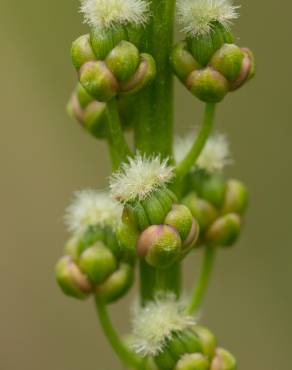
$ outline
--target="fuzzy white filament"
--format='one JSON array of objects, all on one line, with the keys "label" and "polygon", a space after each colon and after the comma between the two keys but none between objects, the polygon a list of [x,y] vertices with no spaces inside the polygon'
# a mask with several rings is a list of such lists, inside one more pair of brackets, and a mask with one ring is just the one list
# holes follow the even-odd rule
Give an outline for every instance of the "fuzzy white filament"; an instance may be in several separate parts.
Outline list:
[{"label": "fuzzy white filament", "polygon": [[162,160],[159,156],[155,157],[149,157],[138,154],[135,158],[129,158],[129,163],[124,163],[119,171],[113,174],[110,179],[110,190],[113,197],[121,203],[129,202],[137,199],[142,200],[146,198],[150,193],[160,188],[171,181],[174,175],[174,168],[168,165],[168,160]]},{"label": "fuzzy white filament", "polygon": [[170,339],[174,333],[178,334],[189,328],[191,328],[196,324],[194,318],[184,313],[184,304],[176,299],[175,295],[169,293],[161,296],[157,296],[155,301],[147,303],[146,306],[137,308],[134,312],[134,315],[132,323],[133,328],[131,342],[131,346],[135,352],[143,356],[154,356],[163,350],[166,341]]},{"label": "fuzzy white filament", "polygon": [[[209,138],[202,152],[197,161],[196,166],[197,168],[205,170],[210,173],[223,170],[225,166],[230,164],[233,162],[230,153],[229,143],[225,135],[219,134],[215,134]],[[190,134],[184,138],[176,138],[174,150],[175,158],[177,162],[181,161],[189,151],[192,145],[194,140],[194,134]]]},{"label": "fuzzy white filament", "polygon": [[126,24],[141,25],[145,24],[149,16],[149,4],[147,0],[81,0],[81,11],[84,16],[84,22],[93,27],[103,28],[107,29],[119,24],[123,25]]},{"label": "fuzzy white filament", "polygon": [[85,231],[90,226],[98,225],[115,227],[120,220],[122,211],[121,206],[109,197],[108,193],[104,192],[100,192],[93,190],[85,190],[74,193],[76,194],[73,201],[66,211],[65,220],[69,230],[75,234],[79,234]]},{"label": "fuzzy white filament", "polygon": [[238,6],[235,6],[233,0],[178,0],[177,5],[178,21],[184,26],[183,31],[192,36],[198,36],[208,34],[212,29],[214,22],[218,22],[226,28],[230,26],[233,20],[238,18]]}]

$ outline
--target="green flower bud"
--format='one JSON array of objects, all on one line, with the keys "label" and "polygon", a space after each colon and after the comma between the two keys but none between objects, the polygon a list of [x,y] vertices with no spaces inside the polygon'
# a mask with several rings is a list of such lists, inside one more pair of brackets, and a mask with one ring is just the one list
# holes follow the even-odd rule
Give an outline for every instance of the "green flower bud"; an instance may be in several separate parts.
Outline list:
[{"label": "green flower bud", "polygon": [[245,212],[248,202],[248,195],[247,188],[240,181],[236,180],[229,180],[227,183],[224,203],[222,208],[222,212],[225,214],[230,213],[237,213],[241,215]]},{"label": "green flower bud", "polygon": [[175,370],[209,370],[209,363],[206,357],[203,355],[199,353],[194,353],[192,354],[187,354],[182,357],[178,362],[176,365]]},{"label": "green flower bud", "polygon": [[99,101],[105,102],[113,98],[117,93],[119,89],[118,83],[115,77],[107,67],[105,63],[101,61],[94,62],[88,62],[84,64],[80,70],[79,74],[81,83],[88,93],[92,96]]},{"label": "green flower bud", "polygon": [[198,336],[202,346],[203,352],[203,354],[209,358],[213,358],[215,354],[215,350],[217,346],[217,342],[216,338],[212,332],[208,329],[204,327],[200,326],[196,326],[194,330],[195,332]]},{"label": "green flower bud", "polygon": [[210,227],[207,232],[206,237],[206,241],[209,245],[214,246],[220,246],[225,247],[233,245],[237,240],[240,234],[241,228],[241,219],[237,214],[231,213],[217,219]]},{"label": "green flower bud", "polygon": [[90,95],[87,92],[79,82],[78,82],[74,92],[73,95],[73,96],[75,95],[78,101],[81,108],[83,109],[87,107],[90,103],[94,101],[94,98]]},{"label": "green flower bud", "polygon": [[186,353],[195,353],[197,352],[202,353],[202,345],[200,340],[197,334],[192,330],[187,330],[182,333],[181,334],[180,338],[186,349]]},{"label": "green flower bud", "polygon": [[208,201],[217,208],[221,208],[224,201],[226,189],[226,182],[224,176],[220,173],[214,173],[210,174],[204,170],[200,170],[193,173],[190,179],[192,187],[197,193],[200,197]]},{"label": "green flower bud", "polygon": [[190,231],[187,238],[186,239],[183,243],[183,253],[188,253],[194,246],[199,237],[200,231],[200,227],[198,221],[194,218],[193,218],[191,230]]},{"label": "green flower bud", "polygon": [[152,225],[145,230],[140,236],[137,244],[137,248],[138,254],[140,258],[145,258],[147,262],[152,266],[158,268],[165,268],[169,266],[176,261],[181,251],[182,246],[181,239],[177,231],[173,227],[166,225]]},{"label": "green flower bud", "polygon": [[79,266],[82,272],[86,274],[90,281],[94,284],[100,284],[117,269],[117,262],[111,251],[107,248],[101,242],[97,242],[94,246],[87,249],[81,254],[79,261]]},{"label": "green flower bud", "polygon": [[215,220],[217,216],[217,212],[216,210],[210,203],[203,199],[199,198],[196,194],[197,193],[192,192],[183,199],[182,202],[184,204],[189,208],[194,218],[198,221],[200,228],[201,232],[205,232],[205,231]]},{"label": "green flower bud", "polygon": [[127,41],[121,41],[107,56],[105,60],[107,65],[116,78],[120,81],[127,81],[134,74],[138,67],[140,61],[140,57],[138,49],[131,43]]},{"label": "green flower bud", "polygon": [[171,210],[167,215],[164,221],[164,223],[173,227],[177,230],[183,242],[184,241],[185,241],[189,235],[190,232],[192,227],[193,221],[193,217],[189,209],[184,205],[180,205],[174,204],[176,205],[173,205]]},{"label": "green flower bud", "polygon": [[161,352],[154,358],[155,363],[159,369],[160,370],[169,370],[173,369],[176,363],[176,361],[172,356],[170,352],[166,350],[165,350]]},{"label": "green flower bud", "polygon": [[97,138],[105,138],[107,135],[107,124],[108,126],[107,109],[106,104],[98,101],[94,101],[88,105],[83,114],[83,124],[87,131]]},{"label": "green flower bud", "polygon": [[130,79],[126,81],[121,82],[120,87],[122,93],[127,94],[132,94],[136,93],[141,90],[152,82],[156,75],[156,65],[155,61],[152,56],[148,54],[142,53],[140,56],[141,60],[139,65],[136,71]]},{"label": "green flower bud", "polygon": [[253,78],[255,74],[255,62],[254,57],[252,53],[249,49],[245,48],[240,49],[244,53],[244,57],[241,66],[240,72],[237,78],[231,85],[230,90],[233,91],[239,88],[246,82]]},{"label": "green flower bud", "polygon": [[118,225],[116,236],[118,240],[120,247],[122,259],[128,262],[131,262],[135,260],[136,252],[136,246],[138,238],[138,233],[137,229],[130,225],[122,222]]},{"label": "green flower bud", "polygon": [[228,81],[226,80],[224,76],[212,68],[207,66],[206,68],[195,71],[190,74],[187,79],[186,84],[188,88],[191,92],[195,96],[202,101],[210,103],[217,103],[223,100],[227,93],[228,93],[229,87]]},{"label": "green flower bud", "polygon": [[239,77],[241,70],[242,63],[245,55],[241,49],[237,46],[233,44],[225,44],[214,54],[210,62],[210,65],[224,76],[228,81],[233,82]]},{"label": "green flower bud", "polygon": [[74,236],[70,238],[65,245],[64,251],[66,256],[70,256],[75,262],[78,258],[78,245],[79,239],[75,236]]},{"label": "green flower bud", "polygon": [[96,294],[97,298],[105,302],[106,303],[110,303],[114,302],[126,294],[126,293],[132,285],[133,281],[133,270],[131,266],[127,264],[122,263],[117,271],[114,272],[105,282],[101,284],[96,287]]},{"label": "green flower bud", "polygon": [[230,31],[224,27],[219,23],[215,23],[212,28],[212,32],[194,37],[189,37],[187,41],[188,45],[188,48],[193,56],[202,66],[206,66],[209,62],[213,54],[225,43],[232,43],[234,39]]},{"label": "green flower bud", "polygon": [[225,350],[221,348],[217,348],[216,353],[216,355],[213,359],[211,365],[210,370],[236,370],[237,368],[237,364],[236,360],[232,354]]},{"label": "green flower bud", "polygon": [[56,279],[60,287],[65,294],[72,297],[80,299],[84,299],[92,292],[92,287],[86,276],[82,274],[78,266],[73,262],[72,258],[68,256],[63,256],[58,262],[56,266]]},{"label": "green flower bud", "polygon": [[82,253],[84,251],[88,248],[94,246],[95,243],[99,241],[105,243],[106,241],[106,234],[104,229],[99,226],[90,226],[85,232],[79,239],[77,250],[77,253],[79,257]]},{"label": "green flower bud", "polygon": [[90,38],[92,47],[96,57],[99,60],[104,60],[109,53],[123,40],[127,40],[128,38],[126,30],[122,25],[115,25],[115,27],[113,28],[102,29],[97,27],[91,29]]},{"label": "green flower bud", "polygon": [[176,44],[172,51],[170,58],[170,62],[175,73],[184,83],[189,74],[195,70],[202,68],[201,67],[197,61],[195,60],[191,54],[187,49],[187,43],[185,42],[178,42],[180,43]]},{"label": "green flower bud", "polygon": [[74,66],[78,71],[82,66],[82,65],[90,61],[95,61],[96,59],[90,42],[90,38],[89,34],[87,34],[80,37],[72,43],[71,52],[71,53],[72,62]]}]

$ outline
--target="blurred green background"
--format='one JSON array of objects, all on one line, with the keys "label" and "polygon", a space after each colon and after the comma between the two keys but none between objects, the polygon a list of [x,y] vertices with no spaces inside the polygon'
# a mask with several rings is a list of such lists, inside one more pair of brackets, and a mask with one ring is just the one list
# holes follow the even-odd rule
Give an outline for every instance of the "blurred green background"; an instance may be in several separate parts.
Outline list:
[{"label": "blurred green background", "polygon": [[[1,78],[0,98],[1,114],[1,193],[1,233],[0,282],[1,286],[0,321],[0,370],[111,370],[121,368],[104,340],[97,322],[92,302],[81,303],[64,297],[56,286],[53,273],[54,264],[61,253],[66,237],[62,216],[73,191],[87,187],[104,187],[109,173],[109,162],[105,146],[88,136],[66,116],[65,105],[77,78],[70,62],[69,50],[71,42],[86,30],[78,13],[78,1],[62,0],[41,1],[37,0],[17,1],[1,0],[0,25],[1,50],[0,54]],[[251,203],[243,237],[235,249],[220,253],[201,319],[217,334],[221,343],[237,355],[241,369],[256,370],[291,369],[292,251],[291,150],[292,128],[290,115],[291,103],[291,31],[290,26],[291,2],[260,1],[246,0],[242,3],[241,17],[234,29],[242,46],[249,46],[256,54],[258,66],[257,78],[240,91],[231,95],[220,105],[217,120],[217,129],[228,134],[236,163],[228,171],[229,175],[241,178],[250,188]],[[177,131],[183,133],[191,126],[200,122],[201,106],[181,87],[177,85],[176,116]],[[135,297],[133,293],[112,309],[113,318],[122,333],[128,331],[128,307]],[[190,286],[195,277],[193,265],[197,269],[200,259],[199,254],[193,254],[186,263],[185,274],[186,285]]]}]

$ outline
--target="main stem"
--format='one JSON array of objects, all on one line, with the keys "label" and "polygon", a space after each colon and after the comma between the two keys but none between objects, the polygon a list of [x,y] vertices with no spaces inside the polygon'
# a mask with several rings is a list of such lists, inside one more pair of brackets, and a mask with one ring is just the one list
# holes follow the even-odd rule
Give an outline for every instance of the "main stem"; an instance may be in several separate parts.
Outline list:
[{"label": "main stem", "polygon": [[[169,60],[169,56],[173,45],[173,35],[175,6],[176,0],[150,0],[151,19],[145,30],[141,44],[141,50],[152,55],[155,60],[157,69],[157,74],[155,80],[149,87],[145,89],[138,95],[136,104],[135,135],[135,140],[136,148],[143,153],[151,155],[156,154],[164,158],[172,156],[173,131],[173,75]],[[140,267],[140,284],[142,303],[155,297],[155,292],[160,288],[156,284],[155,269],[146,266],[142,263]],[[165,290],[173,290],[178,296],[180,289],[181,274],[179,266],[176,266],[171,269],[164,271],[165,276],[160,278],[164,280],[164,286]]]},{"label": "main stem", "polygon": [[97,298],[95,299],[96,305],[96,309],[99,317],[100,323],[107,338],[112,347],[119,358],[124,364],[132,369],[144,369],[145,365],[144,361],[129,350],[121,340],[113,327],[108,314],[106,306],[103,302],[100,302]]},{"label": "main stem", "polygon": [[194,291],[187,309],[187,313],[191,314],[198,311],[200,309],[210,278],[214,262],[215,252],[216,249],[212,247],[206,246],[205,248],[205,252],[204,256],[202,269],[196,286],[195,287]]}]

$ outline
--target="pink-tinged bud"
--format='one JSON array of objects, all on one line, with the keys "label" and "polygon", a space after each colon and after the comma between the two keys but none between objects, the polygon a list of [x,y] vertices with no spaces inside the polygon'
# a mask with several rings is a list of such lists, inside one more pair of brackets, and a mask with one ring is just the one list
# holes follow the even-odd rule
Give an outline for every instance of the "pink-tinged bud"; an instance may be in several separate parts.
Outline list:
[{"label": "pink-tinged bud", "polygon": [[199,353],[195,353],[191,354],[185,354],[178,362],[175,368],[175,370],[209,370],[209,362],[207,358],[203,355]]},{"label": "pink-tinged bud", "polygon": [[87,35],[83,35],[73,42],[71,49],[71,56],[74,67],[78,70],[82,67],[82,65],[90,61],[92,61],[96,60],[90,41],[90,37],[87,33]]},{"label": "pink-tinged bud", "polygon": [[225,77],[220,73],[211,67],[207,67],[203,69],[196,70],[189,75],[187,79],[186,84],[188,88],[196,97],[202,101],[210,103],[217,103],[223,100],[229,90],[229,84]]},{"label": "pink-tinged bud", "polygon": [[92,291],[92,287],[89,281],[85,275],[81,271],[77,265],[73,262],[72,258],[68,256],[63,256],[58,262],[56,266],[56,279],[60,287],[65,294],[72,297],[80,299],[85,299]]},{"label": "pink-tinged bud", "polygon": [[151,266],[158,268],[164,268],[168,267],[177,260],[181,252],[182,248],[182,244],[181,239],[177,231],[173,227],[166,225],[153,225],[149,227],[141,234],[137,244],[137,248],[138,256],[145,259]]},{"label": "pink-tinged bud", "polygon": [[216,350],[216,354],[212,361],[211,365],[210,370],[236,370],[237,368],[237,364],[236,360],[232,354],[225,350],[221,348],[217,348]]},{"label": "pink-tinged bud", "polygon": [[206,234],[206,243],[212,246],[218,246],[225,247],[232,246],[236,242],[239,237],[241,229],[241,219],[238,214],[230,213],[219,218],[211,225]]},{"label": "pink-tinged bud", "polygon": [[222,213],[226,214],[229,213],[237,213],[241,215],[244,213],[247,207],[248,201],[248,194],[247,189],[244,184],[237,180],[229,180],[226,187],[225,198],[222,209]]},{"label": "pink-tinged bud", "polygon": [[184,242],[183,243],[183,252],[187,252],[193,248],[195,244],[199,237],[200,231],[200,227],[198,221],[194,218],[193,217],[192,226],[188,236]]},{"label": "pink-tinged bud", "polygon": [[188,237],[192,227],[193,223],[193,217],[189,209],[185,205],[181,205],[175,204],[167,215],[165,219],[164,223],[171,226],[177,230],[181,237],[182,241],[185,241]]},{"label": "pink-tinged bud", "polygon": [[118,93],[119,87],[118,83],[116,79],[112,73],[108,68],[104,62],[100,61],[94,62],[88,62],[82,66],[79,72],[80,82],[88,93],[89,94],[99,101],[104,102],[108,101],[114,97]]}]

